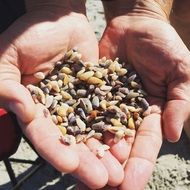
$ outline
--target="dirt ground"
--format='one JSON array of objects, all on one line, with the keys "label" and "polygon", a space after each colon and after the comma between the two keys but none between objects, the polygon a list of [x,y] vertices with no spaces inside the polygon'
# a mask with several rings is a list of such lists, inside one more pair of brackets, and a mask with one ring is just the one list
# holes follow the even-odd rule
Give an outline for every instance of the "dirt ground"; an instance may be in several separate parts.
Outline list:
[{"label": "dirt ground", "polygon": [[[190,190],[190,141],[183,132],[180,142],[172,144],[168,142],[164,142],[159,154],[155,168],[152,176],[145,190]],[[34,175],[27,181],[22,186],[21,190],[69,190],[73,189],[75,183],[75,179],[68,175],[61,174],[56,171],[48,164],[46,164]],[[87,0],[87,12],[89,20],[98,38],[100,38],[105,27],[105,23],[101,1],[97,0]],[[28,145],[24,140],[23,140],[16,154],[11,157],[15,158],[30,159],[32,160],[37,158],[37,156]],[[11,184],[5,168],[3,162],[0,162],[0,190],[7,190],[11,189]],[[14,163],[13,166],[16,175],[19,179],[27,175],[29,171],[33,168],[30,164],[22,164]]]}]

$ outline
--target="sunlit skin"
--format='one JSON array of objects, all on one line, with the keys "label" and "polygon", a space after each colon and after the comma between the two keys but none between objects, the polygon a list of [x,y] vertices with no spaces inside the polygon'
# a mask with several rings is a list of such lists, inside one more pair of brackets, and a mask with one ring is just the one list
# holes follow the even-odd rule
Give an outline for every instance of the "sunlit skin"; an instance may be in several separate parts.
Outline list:
[{"label": "sunlit skin", "polygon": [[[54,67],[54,63],[60,59],[64,54],[68,50],[76,46],[83,55],[83,61],[93,61],[97,62],[99,57],[98,43],[86,18],[84,4],[80,7],[77,2],[76,6],[63,0],[56,0],[51,4],[50,0],[45,1],[41,0],[37,4],[28,2],[29,7],[29,11],[8,28],[5,32],[0,35],[0,106],[12,111],[17,115],[22,130],[34,146],[39,153],[44,158],[60,171],[70,172],[86,185],[81,184],[76,188],[79,190],[103,188],[105,190],[140,190],[144,188],[151,174],[159,151],[162,143],[162,130],[165,137],[171,141],[176,141],[179,139],[184,122],[188,118],[190,110],[189,100],[190,94],[190,56],[189,51],[180,38],[174,29],[168,22],[168,14],[162,14],[163,10],[159,10],[159,6],[154,6],[154,10],[141,8],[140,12],[131,10],[129,14],[118,15],[110,19],[99,46],[100,52],[100,57],[105,56],[112,58],[118,57],[122,60],[132,64],[141,78],[144,86],[149,95],[149,99],[152,109],[152,114],[146,117],[137,132],[135,139],[131,138],[123,139],[117,144],[113,144],[113,139],[111,135],[105,135],[104,142],[111,146],[110,151],[108,151],[102,159],[97,158],[94,153],[100,142],[94,139],[90,139],[86,144],[81,143],[76,145],[70,146],[63,145],[59,140],[60,132],[53,123],[49,114],[46,118],[44,115],[44,107],[39,104],[35,105],[29,93],[24,86],[30,83],[35,83],[39,82],[32,76],[37,72],[43,72],[46,74]],[[126,160],[124,171],[122,165]],[[147,0],[148,4],[153,1]],[[166,11],[171,9],[167,7]],[[124,2],[124,0],[118,0]]]}]

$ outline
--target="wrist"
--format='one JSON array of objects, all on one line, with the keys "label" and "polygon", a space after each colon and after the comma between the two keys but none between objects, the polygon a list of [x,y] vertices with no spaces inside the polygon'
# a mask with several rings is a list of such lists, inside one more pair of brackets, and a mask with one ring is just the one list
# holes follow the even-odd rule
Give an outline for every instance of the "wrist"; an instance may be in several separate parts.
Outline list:
[{"label": "wrist", "polygon": [[113,1],[103,1],[103,3],[105,10],[107,21],[109,21],[115,17],[124,15],[137,16],[145,16],[154,18],[166,21],[167,22],[169,21],[169,17],[171,10],[173,2],[173,0],[169,0],[165,2],[166,1],[160,0],[117,0]]},{"label": "wrist", "polygon": [[170,16],[171,23],[177,31],[180,36],[188,48],[190,48],[190,35],[189,37],[190,29],[190,14],[189,10],[190,2],[189,0],[183,0],[183,2],[179,1],[174,1],[174,2],[171,15]]}]

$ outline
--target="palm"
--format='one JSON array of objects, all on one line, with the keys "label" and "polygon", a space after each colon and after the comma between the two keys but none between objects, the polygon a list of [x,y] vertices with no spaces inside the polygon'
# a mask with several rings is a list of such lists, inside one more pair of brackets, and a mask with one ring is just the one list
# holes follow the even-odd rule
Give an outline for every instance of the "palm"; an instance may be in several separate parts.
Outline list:
[{"label": "palm", "polygon": [[[91,30],[85,16],[75,14],[58,18],[50,15],[50,19],[46,14],[46,18],[41,12],[37,13],[34,15],[26,15],[20,19],[12,26],[11,30],[15,32],[12,34],[12,38],[16,38],[14,43],[16,47],[19,58],[19,66],[22,73],[22,79],[24,83],[31,83],[32,75],[37,72],[41,71],[46,73],[52,69],[55,62],[62,58],[65,52],[74,47],[78,47],[79,51],[86,52],[84,59],[95,59],[96,62],[98,57],[97,46],[97,42],[94,35]],[[92,49],[87,48],[89,45]]]},{"label": "palm", "polygon": [[[162,138],[161,131],[161,122],[160,118],[162,112],[163,116],[164,133],[169,140],[174,140],[178,139],[181,132],[183,123],[189,114],[189,108],[184,108],[184,104],[189,104],[189,71],[190,67],[189,64],[190,56],[189,52],[173,28],[168,23],[151,18],[145,18],[125,16],[121,16],[112,21],[112,23],[108,26],[100,43],[100,52],[102,56],[117,57],[132,64],[141,78],[144,86],[149,95],[149,100],[152,106],[152,113],[150,116],[146,117],[138,131],[125,171],[125,179],[120,189],[141,189],[145,185],[148,178],[151,173],[153,165],[160,147]],[[142,181],[135,180],[140,178],[140,175],[143,175]],[[147,147],[148,149],[146,153],[142,150]],[[139,173],[140,168],[137,166],[140,165],[141,170]]]}]

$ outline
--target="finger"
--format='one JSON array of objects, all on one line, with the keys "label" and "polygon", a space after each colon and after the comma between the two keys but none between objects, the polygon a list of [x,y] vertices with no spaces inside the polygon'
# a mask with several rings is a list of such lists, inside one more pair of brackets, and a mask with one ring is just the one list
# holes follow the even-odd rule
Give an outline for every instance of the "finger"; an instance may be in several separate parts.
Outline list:
[{"label": "finger", "polygon": [[75,26],[75,30],[77,30],[77,26],[78,28],[79,32],[75,32],[75,35],[71,36],[71,40],[69,49],[74,48],[76,47],[81,54],[83,55],[82,60],[85,61],[98,62],[99,57],[99,53],[98,42],[94,33],[88,22],[85,20],[82,21],[83,22],[87,22],[83,24],[86,26],[86,27],[82,29],[81,28],[81,19],[80,22]]},{"label": "finger", "polygon": [[90,188],[93,189],[97,189],[101,188],[107,184],[108,178],[108,174],[105,167],[104,166],[100,160],[91,152],[87,146],[82,143],[80,143],[76,145],[76,150],[79,156],[80,162],[79,167],[73,172],[73,176],[80,180],[82,182]]},{"label": "finger", "polygon": [[170,100],[172,101],[168,101],[165,107],[163,114],[163,118],[164,132],[165,136],[169,141],[174,142],[178,141],[181,135],[182,130],[185,122],[188,118],[190,111],[190,103],[186,102],[188,101],[180,100]]},{"label": "finger", "polygon": [[161,146],[162,142],[161,120],[161,116],[158,114],[152,114],[146,117],[145,117],[142,123],[137,132],[137,133],[130,156],[125,168],[125,176],[122,184],[120,188],[120,190],[139,190],[144,189],[144,188],[148,181],[152,173],[154,164],[155,164],[157,156]]},{"label": "finger", "polygon": [[[116,187],[114,186],[116,186],[120,185],[122,181],[124,176],[123,169],[122,165],[119,162],[110,152],[108,149],[106,152],[105,150],[103,157],[99,157],[100,161],[102,162],[106,169],[108,173],[108,185]],[[97,153],[98,148],[102,146],[102,145],[97,139],[91,138],[86,142],[86,144],[93,153],[97,156],[98,156]]]},{"label": "finger", "polygon": [[4,80],[0,81],[0,106],[15,113],[24,123],[27,123],[31,121],[34,117],[35,109],[34,110],[35,105],[29,92],[26,88],[17,82],[15,81],[7,80]]},{"label": "finger", "polygon": [[53,124],[52,120],[48,111],[45,107],[40,104],[37,104],[35,109],[35,117],[32,122],[26,125],[20,121],[19,122],[20,125],[23,131],[26,136],[31,142],[35,148],[38,153],[51,164],[58,170],[62,172],[71,172],[75,170],[78,166],[79,164],[79,158],[76,152],[73,147],[65,145],[64,144],[60,142],[60,138],[61,134],[58,128]]},{"label": "finger", "polygon": [[134,143],[134,139],[135,133],[134,136],[124,138],[119,141],[120,142],[115,143],[114,140],[114,135],[110,133],[106,133],[104,136],[104,140],[105,144],[106,144],[111,147],[109,148],[111,149],[109,149],[113,156],[121,163],[122,163],[128,159],[129,157],[130,152],[132,147],[133,141]]}]

